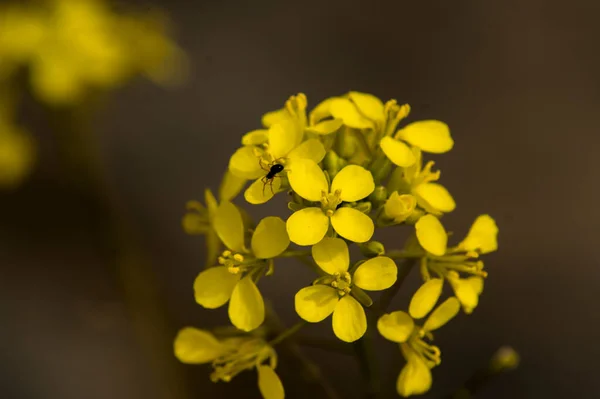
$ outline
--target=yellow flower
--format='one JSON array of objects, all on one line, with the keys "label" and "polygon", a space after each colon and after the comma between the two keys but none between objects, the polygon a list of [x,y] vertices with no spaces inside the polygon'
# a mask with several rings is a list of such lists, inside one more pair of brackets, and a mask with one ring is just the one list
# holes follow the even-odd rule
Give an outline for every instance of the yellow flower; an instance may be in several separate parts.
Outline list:
[{"label": "yellow flower", "polygon": [[281,254],[288,246],[290,241],[285,230],[285,224],[279,217],[267,217],[261,220],[254,231],[251,240],[251,251],[246,248],[244,242],[244,227],[241,213],[230,201],[223,201],[216,210],[213,221],[213,227],[218,236],[227,248],[218,259],[220,266],[212,267],[200,273],[194,283],[195,300],[205,308],[213,309],[220,307],[229,301],[228,313],[232,324],[241,330],[250,331],[260,326],[264,320],[264,302],[255,282],[265,273],[269,272],[272,266],[269,260]]},{"label": "yellow flower", "polygon": [[394,191],[385,202],[384,207],[384,214],[387,218],[392,220],[395,224],[404,222],[408,217],[412,215],[416,208],[417,202],[416,198],[410,194],[400,194],[396,191]]},{"label": "yellow flower", "polygon": [[425,152],[434,153],[444,153],[450,151],[454,145],[448,127],[445,123],[435,120],[426,120],[412,123],[397,131],[393,138],[389,136],[383,137],[379,143],[382,150],[391,162],[400,167],[411,167],[417,160],[412,150],[406,143]]},{"label": "yellow flower", "polygon": [[251,336],[237,337],[219,340],[208,331],[188,327],[179,331],[174,343],[175,356],[183,363],[194,364],[212,363],[214,370],[210,378],[214,382],[221,381],[228,382],[242,371],[256,369],[258,374],[258,383],[259,389],[264,399],[284,399],[284,389],[281,381],[275,371],[277,364],[277,355],[274,349],[266,343],[263,339]]},{"label": "yellow flower", "polygon": [[299,316],[308,322],[315,323],[322,321],[333,313],[332,326],[335,334],[341,341],[352,342],[357,340],[363,336],[367,327],[365,312],[362,306],[351,294],[354,287],[372,291],[378,291],[386,289],[393,285],[397,276],[397,267],[392,259],[382,256],[372,258],[359,265],[352,275],[348,271],[350,258],[347,245],[341,238],[326,238],[312,247],[312,255],[315,261],[327,275],[317,280],[314,285],[302,289],[295,295],[295,309]]},{"label": "yellow flower", "polygon": [[[431,306],[428,311],[435,305],[442,289],[442,279],[429,279],[429,270],[448,280],[466,313],[471,313],[478,303],[478,299],[483,289],[483,279],[487,274],[483,269],[484,265],[479,256],[497,249],[497,239],[498,229],[493,219],[488,215],[481,215],[475,221],[465,239],[455,247],[447,248],[448,235],[438,218],[432,215],[424,215],[415,225],[418,242],[427,253],[422,262],[421,270],[427,282],[419,290],[424,290],[426,286],[437,287],[435,290],[431,289],[427,291],[431,302]],[[461,278],[459,273],[471,274],[469,278]]]},{"label": "yellow flower", "polygon": [[221,242],[213,226],[214,217],[218,207],[218,203],[210,189],[205,189],[205,199],[206,207],[197,201],[190,201],[185,205],[188,211],[183,218],[182,223],[185,232],[191,235],[204,234],[206,238],[207,257],[206,262],[206,266],[212,266],[216,262],[221,246]]},{"label": "yellow flower", "polygon": [[434,183],[440,178],[440,171],[432,172],[434,162],[430,161],[422,168],[422,154],[419,149],[413,148],[411,152],[416,160],[410,167],[403,168],[399,167],[395,169],[391,176],[387,186],[388,192],[398,191],[399,194],[411,194],[416,198],[418,206],[427,212],[435,215],[439,215],[453,211],[456,206],[454,199],[445,187],[438,183]]},{"label": "yellow flower", "polygon": [[[408,314],[402,311],[397,311],[381,316],[378,321],[377,328],[381,335],[392,342],[400,343],[400,349],[407,363],[401,371],[397,381],[397,391],[401,396],[406,397],[425,393],[430,389],[432,381],[430,369],[441,363],[441,353],[438,347],[428,343],[423,339],[434,340],[431,332],[443,326],[459,312],[460,304],[456,298],[451,297],[433,311],[421,327],[416,325],[414,319],[423,318],[431,309],[426,313],[415,314],[412,307]],[[416,301],[414,295],[411,304]]]},{"label": "yellow flower", "polygon": [[27,132],[22,130],[13,124],[9,119],[9,115],[11,104],[0,95],[0,189],[7,189],[16,188],[31,172],[34,165],[36,152],[34,140]]},{"label": "yellow flower", "polygon": [[339,207],[342,202],[353,202],[358,201],[370,195],[374,190],[375,185],[371,173],[362,167],[355,165],[348,165],[340,171],[329,185],[326,176],[318,165],[312,160],[304,159],[296,161],[288,173],[288,179],[291,187],[299,196],[309,201],[320,202],[322,207],[310,207],[299,210],[288,218],[286,226],[291,241],[299,245],[313,245],[319,242],[327,233],[330,223],[339,235],[351,241],[362,243],[367,241],[373,236],[374,226],[372,219],[360,211],[350,207]]}]

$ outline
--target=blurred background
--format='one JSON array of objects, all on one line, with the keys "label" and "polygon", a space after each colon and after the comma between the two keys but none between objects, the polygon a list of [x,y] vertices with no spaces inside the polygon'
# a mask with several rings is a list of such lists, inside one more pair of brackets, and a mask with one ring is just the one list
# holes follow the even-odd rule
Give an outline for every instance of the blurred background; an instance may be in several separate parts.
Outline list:
[{"label": "blurred background", "polygon": [[[279,108],[291,94],[306,92],[310,108],[325,98],[354,90],[412,104],[411,120],[434,118],[449,123],[456,145],[452,152],[434,158],[459,207],[443,223],[460,238],[477,215],[489,212],[500,227],[500,249],[485,260],[489,276],[477,311],[468,317],[462,314],[435,336],[443,354],[443,365],[433,370],[434,386],[425,398],[442,398],[453,392],[502,345],[510,344],[521,353],[521,367],[483,386],[477,398],[529,398],[600,397],[596,374],[600,320],[596,295],[600,286],[600,256],[594,246],[600,237],[600,190],[597,186],[598,110],[600,103],[599,2],[591,0],[463,1],[252,1],[137,1],[113,3],[117,8],[161,23],[110,31],[124,47],[119,56],[122,77],[83,74],[94,58],[79,60],[78,69],[60,69],[65,76],[49,73],[28,84],[36,66],[8,74],[1,82],[16,100],[9,118],[37,143],[15,146],[23,152],[22,178],[8,178],[0,193],[0,398],[126,399],[259,398],[254,372],[242,373],[229,384],[209,382],[209,366],[180,365],[172,353],[172,341],[178,329],[189,325],[206,328],[227,324],[226,310],[208,311],[194,303],[192,284],[206,257],[203,237],[185,235],[180,225],[186,200],[202,199],[205,186],[216,190],[231,153],[238,147],[241,135],[260,126],[261,114]],[[289,262],[260,287],[289,326],[296,322],[292,295],[311,279],[302,266]],[[343,398],[361,398],[359,370],[351,358],[314,349],[304,349]],[[299,368],[284,357],[278,370],[289,398],[326,398],[322,386],[306,381]],[[377,341],[385,397],[396,397],[395,382],[402,364],[397,347],[383,340]],[[76,97],[72,76],[84,76],[98,94]],[[106,206],[111,203],[128,222],[119,227],[116,242],[106,238],[115,212]],[[253,209],[254,215],[288,215],[283,202],[275,202]],[[394,301],[395,309],[405,305],[416,287],[416,274]],[[328,325],[305,328],[310,336],[333,337]],[[97,150],[92,167],[84,162],[86,144]],[[0,31],[10,23],[6,7],[0,11]],[[75,47],[54,53],[68,58],[82,52]],[[122,242],[132,243],[133,253],[121,253]],[[0,73],[9,60],[0,49]],[[74,14],[72,24],[82,23],[84,14]],[[143,65],[124,62],[145,56]],[[173,41],[146,40],[154,34]],[[12,38],[38,37],[28,31]],[[0,140],[5,152],[13,142]],[[383,240],[394,242],[391,230]]]}]

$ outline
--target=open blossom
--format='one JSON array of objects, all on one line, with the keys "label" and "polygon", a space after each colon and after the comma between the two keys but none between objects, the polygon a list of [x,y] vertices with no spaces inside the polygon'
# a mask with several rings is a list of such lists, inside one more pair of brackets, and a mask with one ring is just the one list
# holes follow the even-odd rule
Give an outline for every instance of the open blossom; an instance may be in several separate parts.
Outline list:
[{"label": "open blossom", "polygon": [[295,295],[295,307],[298,314],[305,320],[312,323],[320,322],[333,313],[332,324],[333,330],[336,336],[343,341],[352,342],[362,337],[367,329],[366,315],[362,306],[352,295],[353,286],[372,291],[379,291],[390,287],[396,281],[397,267],[393,260],[384,256],[378,256],[370,259],[359,265],[353,273],[348,272],[350,259],[347,245],[341,238],[326,238],[312,247],[312,254],[316,263],[328,276],[317,280],[314,285],[302,289]]},{"label": "open blossom", "polygon": [[313,202],[320,202],[321,207],[307,207],[296,212],[287,219],[287,229],[291,241],[299,245],[313,245],[319,242],[326,234],[331,223],[334,230],[341,236],[349,240],[360,243],[368,241],[372,237],[374,230],[374,224],[371,218],[360,211],[351,207],[341,206],[343,202],[359,201],[372,193],[375,187],[371,173],[359,165],[349,165],[340,170],[330,185],[322,169],[314,161],[308,160],[297,161],[288,176],[291,187],[300,197]]},{"label": "open blossom", "polygon": [[258,383],[259,389],[264,399],[284,399],[284,388],[275,370],[277,363],[277,355],[274,349],[265,342],[262,338],[250,336],[243,336],[221,339],[217,339],[211,332],[191,327],[187,327],[179,331],[174,343],[175,356],[183,363],[196,364],[212,363],[214,370],[211,376],[211,380],[228,382],[242,371],[256,369],[258,376]]},{"label": "open blossom", "polygon": [[228,312],[232,324],[241,330],[250,331],[260,326],[264,320],[265,311],[263,298],[256,285],[256,280],[269,270],[269,265],[265,260],[273,258],[285,251],[289,244],[289,239],[285,230],[285,223],[278,217],[265,217],[257,226],[252,236],[250,250],[244,245],[244,227],[241,214],[232,202],[224,201],[219,206],[214,217],[213,226],[218,236],[227,248],[218,259],[220,265],[209,268],[200,273],[194,283],[195,300],[205,308],[214,309],[220,307],[229,302]]}]

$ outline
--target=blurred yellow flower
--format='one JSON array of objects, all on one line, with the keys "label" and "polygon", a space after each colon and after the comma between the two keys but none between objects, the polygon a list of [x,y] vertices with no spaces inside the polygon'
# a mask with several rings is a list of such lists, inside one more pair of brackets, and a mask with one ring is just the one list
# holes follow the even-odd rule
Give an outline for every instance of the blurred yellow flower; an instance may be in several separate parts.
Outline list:
[{"label": "blurred yellow flower", "polygon": [[20,184],[29,174],[33,167],[35,159],[35,144],[33,139],[29,133],[14,125],[7,115],[11,112],[12,104],[2,95],[0,98],[0,189],[9,189],[14,188]]},{"label": "blurred yellow flower", "polygon": [[7,75],[21,65],[28,65],[33,93],[41,100],[51,105],[67,105],[79,102],[89,89],[111,89],[137,73],[144,73],[160,82],[166,82],[182,71],[185,59],[181,50],[165,36],[164,28],[157,20],[144,17],[115,14],[103,0],[50,0],[45,7],[35,3],[8,6],[0,12],[0,58],[11,67],[0,68],[0,76]]},{"label": "blurred yellow flower", "polygon": [[301,159],[294,163],[288,174],[288,179],[291,187],[299,196],[309,201],[321,203],[321,207],[310,207],[299,210],[288,218],[286,226],[291,241],[299,245],[313,245],[319,242],[327,233],[330,223],[337,233],[348,240],[361,243],[367,241],[372,237],[374,230],[374,224],[371,218],[359,210],[349,207],[339,207],[342,202],[355,202],[367,197],[373,192],[375,187],[372,175],[369,171],[358,165],[349,165],[343,168],[334,178],[330,185],[324,172],[314,161],[307,159]]},{"label": "blurred yellow flower", "polygon": [[242,371],[256,369],[258,374],[258,383],[259,389],[264,399],[283,399],[285,395],[282,383],[275,371],[277,364],[277,355],[274,349],[261,338],[250,336],[242,336],[218,340],[211,332],[190,327],[186,327],[179,332],[174,342],[174,349],[175,355],[182,363],[195,364],[212,363],[214,371],[211,375],[211,380],[228,382]]},{"label": "blurred yellow flower", "polygon": [[367,327],[366,315],[362,306],[351,294],[354,286],[371,291],[378,291],[386,289],[393,285],[397,276],[397,267],[393,260],[387,257],[379,256],[370,259],[360,264],[353,274],[348,272],[350,259],[347,245],[341,238],[326,238],[312,247],[312,255],[316,263],[328,275],[317,280],[314,285],[301,289],[295,296],[295,306],[297,314],[308,322],[315,323],[322,321],[333,313],[332,326],[335,334],[341,341],[352,342],[357,340],[363,336]]}]

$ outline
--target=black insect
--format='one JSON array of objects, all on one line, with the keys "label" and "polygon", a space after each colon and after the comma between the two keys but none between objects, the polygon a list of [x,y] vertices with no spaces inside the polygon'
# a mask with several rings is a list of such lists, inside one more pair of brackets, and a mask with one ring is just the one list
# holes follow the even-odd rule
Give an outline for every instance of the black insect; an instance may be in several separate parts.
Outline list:
[{"label": "black insect", "polygon": [[272,186],[274,178],[281,177],[276,175],[284,170],[284,166],[276,162],[269,164],[269,169],[265,168],[260,160],[259,163],[262,169],[268,171],[267,175],[262,178],[260,182],[263,182],[263,197],[264,195],[265,186],[268,184],[270,187],[273,195],[275,194]]}]

